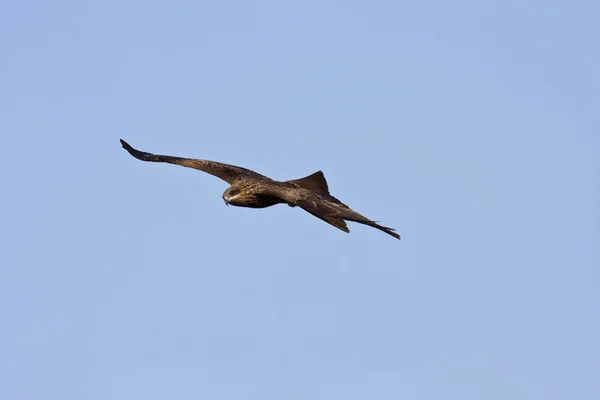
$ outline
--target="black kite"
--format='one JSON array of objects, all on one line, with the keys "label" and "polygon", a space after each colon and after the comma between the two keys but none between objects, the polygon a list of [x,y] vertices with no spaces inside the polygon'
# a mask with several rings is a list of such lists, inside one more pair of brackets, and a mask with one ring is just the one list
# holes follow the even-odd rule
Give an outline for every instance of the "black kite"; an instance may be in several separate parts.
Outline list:
[{"label": "black kite", "polygon": [[306,211],[345,232],[349,232],[345,220],[359,223],[376,228],[398,239],[401,237],[392,228],[384,227],[354,211],[330,194],[326,180],[321,171],[300,179],[285,181],[276,181],[250,170],[244,168],[212,161],[159,155],[138,151],[121,139],[122,146],[134,157],[142,161],[170,163],[203,171],[222,179],[231,185],[224,193],[222,197],[226,204],[240,207],[259,208],[269,207],[278,204],[287,204],[292,207],[298,206]]}]

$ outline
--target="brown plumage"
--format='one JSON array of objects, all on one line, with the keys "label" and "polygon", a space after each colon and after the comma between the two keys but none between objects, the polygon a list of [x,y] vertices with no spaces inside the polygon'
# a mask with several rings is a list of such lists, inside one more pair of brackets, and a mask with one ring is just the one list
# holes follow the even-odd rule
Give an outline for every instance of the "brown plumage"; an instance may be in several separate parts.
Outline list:
[{"label": "brown plumage", "polygon": [[345,220],[359,223],[376,228],[398,239],[401,237],[391,228],[382,226],[354,211],[330,194],[326,180],[321,171],[300,179],[285,181],[276,181],[250,170],[244,168],[212,161],[151,154],[137,150],[121,139],[122,146],[134,157],[142,161],[170,163],[203,171],[222,179],[231,185],[223,194],[222,198],[227,205],[254,208],[263,208],[283,203],[293,207],[297,206],[341,230],[349,232]]}]

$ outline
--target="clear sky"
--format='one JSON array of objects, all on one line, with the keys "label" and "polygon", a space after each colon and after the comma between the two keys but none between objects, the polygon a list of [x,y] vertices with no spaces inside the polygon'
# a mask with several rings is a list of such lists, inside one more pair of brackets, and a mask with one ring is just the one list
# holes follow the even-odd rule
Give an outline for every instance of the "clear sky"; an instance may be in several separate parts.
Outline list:
[{"label": "clear sky", "polygon": [[[596,1],[334,1],[160,2],[4,1],[0,7],[0,174],[2,183],[0,237],[0,399],[36,399],[84,400],[124,399],[336,399],[579,400],[600,398],[600,4]],[[298,209],[281,206],[260,210],[225,207],[220,196],[228,185],[209,175],[176,166],[138,162],[120,147],[119,137],[149,152],[217,160],[254,169],[277,180],[295,179],[323,169],[333,195],[363,214],[399,231],[401,242],[369,227],[351,223],[348,235]]]}]

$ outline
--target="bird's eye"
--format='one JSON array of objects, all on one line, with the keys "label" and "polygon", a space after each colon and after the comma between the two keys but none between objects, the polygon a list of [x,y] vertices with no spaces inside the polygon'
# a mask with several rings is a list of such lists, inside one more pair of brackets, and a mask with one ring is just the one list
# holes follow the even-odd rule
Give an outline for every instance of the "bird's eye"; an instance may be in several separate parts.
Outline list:
[{"label": "bird's eye", "polygon": [[231,197],[235,196],[238,192],[237,190],[231,190],[229,193],[229,197]]}]

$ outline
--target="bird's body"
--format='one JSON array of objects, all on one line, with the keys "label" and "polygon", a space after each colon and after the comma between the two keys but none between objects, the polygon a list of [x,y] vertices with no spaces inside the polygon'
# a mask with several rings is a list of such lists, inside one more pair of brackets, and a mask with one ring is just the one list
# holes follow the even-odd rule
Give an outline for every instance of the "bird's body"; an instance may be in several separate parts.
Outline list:
[{"label": "bird's body", "polygon": [[164,162],[183,166],[200,170],[220,178],[231,185],[223,194],[223,199],[226,204],[240,207],[255,208],[264,208],[279,204],[286,204],[292,207],[298,206],[315,216],[345,232],[349,232],[345,220],[361,223],[378,229],[398,239],[401,237],[391,228],[384,227],[352,210],[330,194],[326,180],[321,171],[300,179],[285,181],[276,181],[248,169],[227,164],[207,160],[193,159],[161,155],[157,155],[136,150],[127,143],[121,139],[121,144],[131,155],[140,160],[154,162]]},{"label": "bird's body", "polygon": [[282,182],[274,181],[268,178],[265,179],[258,178],[250,180],[242,180],[233,185],[222,195],[227,205],[231,205],[240,207],[255,208],[266,208],[278,204],[285,203],[285,200],[265,193],[265,189],[272,186],[282,184]]}]

